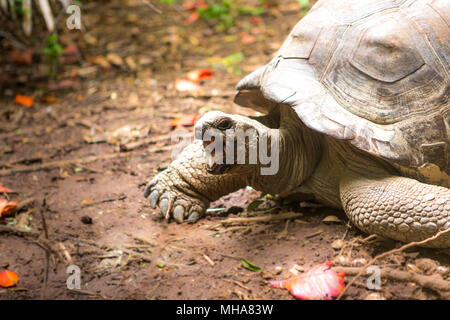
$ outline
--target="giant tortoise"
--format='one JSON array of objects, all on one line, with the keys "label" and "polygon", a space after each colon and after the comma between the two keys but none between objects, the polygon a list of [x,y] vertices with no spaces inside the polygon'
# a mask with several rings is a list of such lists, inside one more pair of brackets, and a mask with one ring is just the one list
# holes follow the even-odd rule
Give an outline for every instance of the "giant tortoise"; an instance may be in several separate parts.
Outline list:
[{"label": "giant tortoise", "polygon": [[[260,117],[247,117],[215,111],[205,114],[195,125],[195,139],[167,169],[155,176],[147,186],[145,193],[153,207],[159,206],[162,215],[180,222],[197,220],[204,214],[210,202],[247,185],[264,192],[284,196],[297,193],[310,194],[326,205],[343,209],[352,223],[365,232],[405,242],[421,241],[442,233],[426,245],[436,247],[450,247],[450,232],[442,232],[450,227],[450,157],[449,134],[450,12],[447,0],[322,0],[296,25],[276,55],[269,63],[250,74],[238,83],[235,103],[265,113]],[[261,168],[268,165],[260,161],[252,162],[221,161],[228,150],[218,153],[205,151],[215,139],[205,138],[206,131],[212,130],[221,137],[235,142],[236,131],[253,129],[256,133],[237,148],[248,157],[252,147],[263,139],[279,154],[279,170],[272,174],[262,174]]]}]

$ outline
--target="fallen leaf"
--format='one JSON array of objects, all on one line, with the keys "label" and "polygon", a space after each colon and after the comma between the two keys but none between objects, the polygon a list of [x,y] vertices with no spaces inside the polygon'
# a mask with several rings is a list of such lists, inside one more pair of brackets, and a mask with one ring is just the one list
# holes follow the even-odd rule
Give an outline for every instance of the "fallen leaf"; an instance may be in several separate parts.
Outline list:
[{"label": "fallen leaf", "polygon": [[123,65],[123,63],[124,63],[122,58],[116,54],[112,53],[108,53],[106,57],[107,61],[114,65],[115,65],[119,67]]},{"label": "fallen leaf", "polygon": [[328,224],[337,223],[341,223],[341,221],[338,217],[333,215],[330,215],[326,217],[322,220],[323,223]]},{"label": "fallen leaf", "polygon": [[256,37],[252,35],[250,35],[246,32],[241,32],[240,35],[242,44],[250,44],[255,42],[256,41]]},{"label": "fallen leaf", "polygon": [[6,216],[11,214],[12,213],[13,213],[16,208],[18,201],[19,200],[9,201],[4,199],[0,199],[0,217]]},{"label": "fallen leaf", "polygon": [[264,203],[264,200],[258,199],[253,201],[248,205],[247,210],[248,211],[253,211],[263,203]]},{"label": "fallen leaf", "polygon": [[261,268],[255,265],[249,261],[245,259],[241,259],[242,267],[243,267],[251,271],[258,272],[262,271],[261,270]]},{"label": "fallen leaf", "polygon": [[253,15],[250,19],[251,22],[255,24],[258,24],[262,22],[262,18],[254,16]]},{"label": "fallen leaf", "polygon": [[86,59],[88,62],[101,66],[101,67],[106,69],[111,67],[110,63],[108,61],[105,57],[101,56],[88,56]]},{"label": "fallen leaf", "polygon": [[201,86],[198,84],[189,80],[183,79],[176,79],[175,82],[175,88],[176,90],[184,92],[185,91],[196,91],[201,90]]},{"label": "fallen leaf", "polygon": [[30,107],[34,104],[34,100],[32,97],[21,95],[17,94],[14,101],[17,104],[24,105],[22,106]]},{"label": "fallen leaf", "polygon": [[270,281],[269,283],[276,288],[283,288],[289,290],[291,294],[300,299],[307,300],[331,300],[332,297],[336,297],[344,290],[345,273],[337,273],[333,270],[329,269],[334,262],[328,261],[317,266],[305,273],[290,279],[278,281]]},{"label": "fallen leaf", "polygon": [[23,51],[15,49],[14,49],[8,53],[9,56],[13,61],[14,62],[18,64],[26,64],[28,65],[32,63],[32,56],[33,52],[31,49],[27,49]]},{"label": "fallen leaf", "polygon": [[60,99],[53,96],[43,96],[40,100],[41,102],[48,103],[56,103],[60,101]]},{"label": "fallen leaf", "polygon": [[200,69],[191,71],[186,74],[185,78],[193,82],[197,82],[197,83],[203,80],[211,78],[214,74],[212,70],[213,69],[205,68],[204,69]]},{"label": "fallen leaf", "polygon": [[0,186],[0,193],[13,193],[14,191],[1,185]]},{"label": "fallen leaf", "polygon": [[89,205],[93,203],[94,201],[91,199],[84,199],[86,200],[82,200],[80,203],[81,206]]},{"label": "fallen leaf", "polygon": [[189,25],[198,20],[199,18],[199,13],[197,12],[192,12],[184,22],[185,25]]},{"label": "fallen leaf", "polygon": [[176,118],[171,121],[170,124],[171,127],[184,126],[193,126],[197,120],[197,114],[193,114],[191,115],[185,116],[180,118]]},{"label": "fallen leaf", "polygon": [[134,59],[130,56],[129,56],[125,58],[125,62],[130,69],[130,70],[134,71],[137,70],[137,65]]},{"label": "fallen leaf", "polygon": [[183,3],[182,6],[183,9],[189,11],[197,10],[199,8],[207,8],[208,6],[208,5],[205,1],[199,0],[197,1],[188,1]]},{"label": "fallen leaf", "polygon": [[2,270],[4,271],[0,272],[0,286],[6,288],[14,286],[19,280],[19,279],[18,275],[14,272],[6,270]]}]

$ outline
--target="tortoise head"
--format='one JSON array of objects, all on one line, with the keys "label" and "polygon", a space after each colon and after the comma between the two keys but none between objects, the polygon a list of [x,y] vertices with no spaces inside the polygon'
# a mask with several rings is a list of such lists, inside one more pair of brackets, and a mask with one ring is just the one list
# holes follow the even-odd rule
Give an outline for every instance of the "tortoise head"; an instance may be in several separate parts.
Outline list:
[{"label": "tortoise head", "polygon": [[[203,141],[203,145],[205,149],[206,163],[208,172],[215,175],[229,173],[242,173],[257,169],[262,163],[267,165],[268,161],[264,155],[268,154],[267,146],[268,136],[270,129],[259,122],[250,118],[238,115],[230,115],[215,110],[204,115],[195,125],[195,138]],[[272,157],[276,156],[278,161],[278,154],[271,152]]]}]

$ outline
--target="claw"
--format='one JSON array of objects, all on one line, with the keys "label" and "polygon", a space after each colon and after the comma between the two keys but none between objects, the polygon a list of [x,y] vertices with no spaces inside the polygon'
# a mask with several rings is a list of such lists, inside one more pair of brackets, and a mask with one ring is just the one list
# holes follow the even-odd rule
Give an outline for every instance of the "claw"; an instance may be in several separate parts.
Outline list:
[{"label": "claw", "polygon": [[155,183],[153,180],[149,182],[146,187],[144,193],[144,197],[147,198],[150,193],[152,188],[155,184]]},{"label": "claw", "polygon": [[157,203],[159,196],[159,192],[156,190],[154,190],[151,194],[149,200],[152,208],[156,208]]},{"label": "claw", "polygon": [[160,210],[162,215],[166,217],[167,217],[168,210],[168,206],[169,202],[168,199],[165,198],[161,200],[159,204]]},{"label": "claw", "polygon": [[176,206],[173,212],[173,216],[175,220],[179,223],[182,223],[184,219],[184,211],[185,211],[183,206],[177,205],[179,206]]},{"label": "claw", "polygon": [[197,221],[200,217],[200,215],[197,211],[193,211],[189,216],[188,220],[186,220],[190,223],[193,223]]}]

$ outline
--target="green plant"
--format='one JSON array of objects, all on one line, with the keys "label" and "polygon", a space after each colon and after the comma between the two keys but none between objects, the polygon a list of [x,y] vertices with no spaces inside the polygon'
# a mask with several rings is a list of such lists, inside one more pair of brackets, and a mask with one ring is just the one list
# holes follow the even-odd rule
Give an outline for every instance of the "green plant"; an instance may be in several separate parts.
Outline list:
[{"label": "green plant", "polygon": [[48,72],[50,76],[55,77],[57,73],[57,69],[59,65],[59,57],[63,54],[63,50],[61,46],[58,42],[58,36],[56,33],[52,33],[47,39],[46,44],[42,51],[44,55],[44,59],[49,65]]},{"label": "green plant", "polygon": [[302,15],[306,15],[310,8],[310,0],[297,0],[298,3],[301,9],[301,11]]},{"label": "green plant", "polygon": [[255,7],[244,5],[238,5],[236,1],[228,0],[222,0],[218,1],[206,0],[207,6],[198,8],[197,9],[200,18],[204,20],[215,24],[218,31],[222,31],[226,30],[235,25],[236,17],[242,15],[252,15],[254,16],[262,14],[266,9],[261,4]]},{"label": "green plant", "polygon": [[224,67],[228,73],[234,73],[238,75],[242,75],[242,71],[239,67],[239,65],[242,61],[243,59],[243,55],[241,52],[237,52],[223,58],[208,58],[208,60],[213,66],[220,67]]}]

